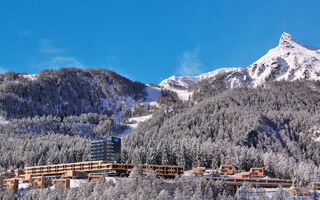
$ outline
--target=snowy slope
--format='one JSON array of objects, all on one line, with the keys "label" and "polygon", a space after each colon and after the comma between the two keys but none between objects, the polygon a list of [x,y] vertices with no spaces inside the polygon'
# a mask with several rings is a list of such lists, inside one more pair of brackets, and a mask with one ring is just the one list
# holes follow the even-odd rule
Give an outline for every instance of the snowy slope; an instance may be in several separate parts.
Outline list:
[{"label": "snowy slope", "polygon": [[133,117],[128,119],[129,123],[127,125],[132,128],[136,128],[137,127],[139,123],[144,122],[151,118],[152,118],[152,114],[149,114],[151,115],[147,115],[138,117]]},{"label": "snowy slope", "polygon": [[191,86],[202,80],[215,77],[222,74],[225,75],[224,81],[227,88],[242,87],[257,87],[269,81],[290,80],[306,79],[307,80],[320,80],[320,49],[307,46],[294,40],[291,35],[287,33],[283,33],[280,39],[278,46],[268,51],[266,55],[265,55],[249,66],[245,68],[223,68],[195,76],[184,76],[180,77],[172,76],[169,78],[162,81],[159,85],[162,87],[176,92],[181,99],[186,100],[192,93],[185,89]]},{"label": "snowy slope", "polygon": [[240,70],[243,70],[240,68],[221,68],[210,72],[205,73],[197,76],[182,76],[180,77],[172,76],[169,78],[162,81],[159,85],[164,88],[171,91],[176,92],[179,98],[184,101],[187,101],[192,94],[192,92],[188,91],[187,88],[193,85],[202,80],[206,79],[222,74],[229,72]]},{"label": "snowy slope", "polygon": [[[155,87],[149,86],[151,85],[146,85],[146,92],[147,94],[145,98],[138,101],[137,102],[137,103],[142,104],[149,104],[150,106],[159,107],[158,103],[155,101],[158,99],[156,98],[161,96],[161,88]],[[137,128],[139,124],[139,123],[144,122],[152,118],[152,114],[147,115],[138,117],[133,117],[129,118],[125,124],[126,125],[129,127],[120,134],[117,136],[121,137],[127,134],[133,129]],[[130,108],[134,107],[133,106],[132,102],[131,104],[127,104],[128,107]],[[120,114],[118,117],[121,118]],[[123,119],[120,120],[123,121]]]},{"label": "snowy slope", "polygon": [[162,81],[159,85],[163,88],[170,90],[176,93],[181,100],[185,101],[189,100],[189,96],[190,98],[192,94],[192,92],[188,91],[187,88],[193,85],[202,80],[217,76],[217,75],[226,73],[234,71],[243,70],[240,68],[222,68],[213,71],[198,75],[199,76],[182,76],[178,77],[176,76],[172,76],[169,78]]},{"label": "snowy slope", "polygon": [[146,85],[146,87],[147,97],[141,102],[146,103],[151,103],[156,102],[157,97],[160,97],[162,95],[161,92],[161,88],[153,87],[149,85]]},{"label": "snowy slope", "polygon": [[240,69],[238,68],[222,68],[196,76],[182,76],[180,77],[172,76],[169,78],[162,81],[161,82],[159,85],[165,88],[169,88],[173,86],[173,85],[177,85],[182,86],[186,88],[198,82],[199,81],[213,77],[220,74],[224,74],[225,73],[235,71]]}]

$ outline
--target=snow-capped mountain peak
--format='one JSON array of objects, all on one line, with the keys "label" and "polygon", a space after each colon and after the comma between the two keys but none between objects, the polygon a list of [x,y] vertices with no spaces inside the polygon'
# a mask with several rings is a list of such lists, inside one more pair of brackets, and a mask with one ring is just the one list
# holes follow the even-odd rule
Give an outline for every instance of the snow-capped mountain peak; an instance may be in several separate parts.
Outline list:
[{"label": "snow-capped mountain peak", "polygon": [[307,46],[298,42],[293,39],[291,35],[287,33],[283,33],[280,39],[278,46],[268,51],[268,53],[259,59],[247,68],[248,72],[252,79],[252,86],[257,86],[269,81],[278,80],[296,80],[300,79],[315,80],[320,80],[320,54],[319,49]]},{"label": "snow-capped mountain peak", "polygon": [[281,36],[279,41],[279,45],[286,45],[286,44],[291,42],[292,40],[293,42],[293,39],[291,35],[291,34],[284,32]]},{"label": "snow-capped mountain peak", "polygon": [[225,84],[228,88],[239,87],[256,87],[270,81],[289,80],[289,81],[302,79],[311,80],[320,80],[320,49],[308,46],[298,42],[288,33],[284,32],[280,38],[278,46],[268,51],[265,55],[249,66],[245,68],[222,68],[203,74],[196,76],[185,76],[179,77],[173,76],[161,82],[160,86],[169,89],[175,87],[175,91],[178,87],[186,88],[202,80],[214,77],[220,74],[225,74]]}]

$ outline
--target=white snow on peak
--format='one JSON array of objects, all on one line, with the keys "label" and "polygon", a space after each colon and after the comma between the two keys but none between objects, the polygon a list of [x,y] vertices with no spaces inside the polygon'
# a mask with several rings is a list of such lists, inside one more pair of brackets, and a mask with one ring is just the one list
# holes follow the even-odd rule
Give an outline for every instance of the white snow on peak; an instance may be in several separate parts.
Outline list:
[{"label": "white snow on peak", "polygon": [[227,88],[240,87],[256,87],[270,81],[289,80],[289,81],[302,79],[309,80],[320,80],[320,49],[308,46],[298,42],[288,33],[284,32],[280,38],[278,46],[268,51],[265,55],[249,66],[245,68],[223,68],[195,76],[183,76],[179,77],[173,76],[162,81],[159,85],[164,88],[177,92],[178,96],[183,100],[187,100],[192,94],[185,89],[202,80],[214,77],[220,74],[224,74],[228,73],[224,80]]},{"label": "white snow on peak", "polygon": [[286,43],[284,42],[292,41],[293,40],[291,34],[285,32],[281,35],[280,39],[279,44]]},{"label": "white snow on peak", "polygon": [[283,33],[280,39],[278,46],[268,51],[268,53],[259,59],[254,63],[247,68],[248,72],[252,79],[252,86],[254,87],[262,84],[267,81],[272,80],[296,80],[300,79],[315,80],[320,80],[320,53],[319,49],[307,46],[295,41],[289,33]]},{"label": "white snow on peak", "polygon": [[221,68],[210,72],[204,73],[197,76],[182,76],[178,77],[176,76],[172,76],[169,78],[162,81],[161,81],[159,85],[165,88],[173,87],[171,86],[173,85],[177,85],[182,86],[187,88],[196,83],[202,80],[206,79],[222,74],[232,71],[238,70],[241,68]]}]

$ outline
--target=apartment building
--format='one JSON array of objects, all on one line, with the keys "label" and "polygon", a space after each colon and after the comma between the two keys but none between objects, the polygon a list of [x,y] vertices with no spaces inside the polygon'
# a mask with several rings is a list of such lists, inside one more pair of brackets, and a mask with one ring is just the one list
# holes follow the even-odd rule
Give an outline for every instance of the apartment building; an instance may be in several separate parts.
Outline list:
[{"label": "apartment building", "polygon": [[91,160],[94,161],[102,160],[111,162],[118,161],[120,157],[121,151],[121,139],[117,137],[111,136],[109,136],[102,139],[103,140],[98,140],[91,142]]},{"label": "apartment building", "polygon": [[161,176],[167,178],[174,178],[175,176],[179,176],[183,175],[184,171],[184,167],[180,166],[155,165],[126,164],[114,163],[109,163],[105,161],[102,160],[98,161],[90,161],[86,162],[70,163],[51,165],[40,166],[26,167],[25,170],[24,181],[31,178],[35,176],[49,176],[56,177],[64,175],[70,170],[91,173],[104,173],[110,176],[129,176],[130,172],[132,171],[134,167],[139,166],[146,170],[154,170],[158,176]]}]

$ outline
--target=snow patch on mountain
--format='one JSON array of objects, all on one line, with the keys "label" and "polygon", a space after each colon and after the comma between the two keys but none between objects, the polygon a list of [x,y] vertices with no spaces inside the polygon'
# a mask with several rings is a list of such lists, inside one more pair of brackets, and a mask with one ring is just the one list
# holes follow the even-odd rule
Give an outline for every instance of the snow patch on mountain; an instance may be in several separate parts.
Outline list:
[{"label": "snow patch on mountain", "polygon": [[[136,103],[143,104],[148,104],[151,106],[159,107],[158,103],[156,101],[158,97],[162,96],[161,90],[162,89],[158,87],[154,87],[150,85],[146,85],[146,89],[145,89],[147,94],[145,98],[143,99],[138,100]],[[151,117],[152,119],[152,114],[146,115],[145,116],[133,117],[130,118],[125,120],[121,118],[121,113],[117,113],[116,116],[116,117],[118,120],[118,122],[122,121],[126,121],[128,122],[123,124],[128,126],[129,127],[120,134],[119,133],[119,137],[121,137],[127,134],[133,129],[137,127],[138,127],[139,123],[149,120]],[[130,108],[131,110],[133,107],[133,100],[131,100],[131,101],[127,99],[125,106]]]},{"label": "snow patch on mountain", "polygon": [[150,119],[151,117],[152,119],[152,114],[149,115],[137,117],[133,117],[128,119],[129,123],[127,125],[131,127],[131,128],[135,128],[137,127],[139,123],[144,122]]},{"label": "snow patch on mountain", "polygon": [[147,115],[143,116],[129,118],[127,123],[124,124],[127,125],[128,128],[126,129],[120,134],[117,136],[121,137],[128,134],[129,133],[134,129],[138,127],[139,124],[148,120],[152,118],[152,114]]},{"label": "snow patch on mountain", "polygon": [[171,91],[175,92],[179,98],[183,101],[185,101],[190,100],[188,99],[192,96],[193,92],[189,92],[186,88],[175,88],[175,86],[164,86],[166,87],[162,87],[164,88]]},{"label": "snow patch on mountain", "polygon": [[38,78],[39,75],[37,74],[30,74],[26,75],[23,75],[23,77],[29,80],[34,81]]},{"label": "snow patch on mountain", "polygon": [[8,124],[10,122],[4,118],[5,117],[0,117],[0,124]]}]

